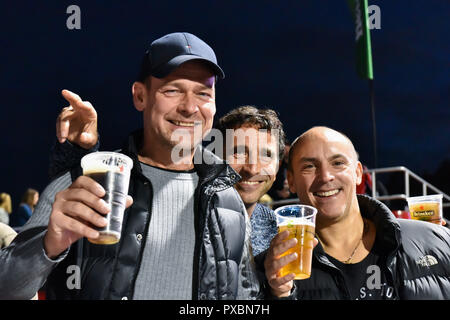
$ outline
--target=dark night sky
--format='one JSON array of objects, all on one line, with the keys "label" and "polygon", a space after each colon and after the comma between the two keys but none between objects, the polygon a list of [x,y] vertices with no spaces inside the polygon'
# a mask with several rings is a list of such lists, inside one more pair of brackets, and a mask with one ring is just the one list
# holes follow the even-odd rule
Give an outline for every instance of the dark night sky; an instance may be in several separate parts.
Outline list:
[{"label": "dark night sky", "polygon": [[[61,108],[67,105],[59,92],[64,88],[70,89],[95,106],[99,115],[99,129],[104,150],[118,148],[127,133],[141,125],[140,115],[132,106],[131,85],[136,75],[141,56],[151,41],[169,32],[184,31],[196,34],[214,48],[227,77],[217,85],[217,118],[234,107],[246,104],[277,109],[291,140],[313,125],[326,125],[346,133],[354,142],[363,162],[372,167],[372,134],[367,81],[360,80],[355,73],[354,27],[346,1],[244,1],[171,1],[40,1],[0,4],[1,45],[0,59],[1,89],[0,149],[3,172],[0,181],[0,192],[10,192],[16,205],[25,188],[34,187],[42,191],[48,182],[47,172],[50,147],[55,140],[55,119]],[[371,30],[374,66],[378,139],[379,167],[404,165],[418,174],[434,172],[445,159],[450,159],[449,58],[449,23],[450,3],[446,0],[390,1],[368,1],[381,8],[381,30]],[[73,3],[81,8],[81,30],[68,30],[66,26],[66,8]]]}]

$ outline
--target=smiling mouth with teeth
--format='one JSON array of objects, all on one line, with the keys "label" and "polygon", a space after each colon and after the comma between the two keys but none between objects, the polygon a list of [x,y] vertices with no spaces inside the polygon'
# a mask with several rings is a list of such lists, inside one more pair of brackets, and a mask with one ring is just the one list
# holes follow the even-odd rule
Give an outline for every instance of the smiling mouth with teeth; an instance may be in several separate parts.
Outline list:
[{"label": "smiling mouth with teeth", "polygon": [[239,183],[244,184],[251,185],[255,185],[261,183],[258,181],[242,181]]},{"label": "smiling mouth with teeth", "polygon": [[321,192],[313,192],[314,196],[323,197],[329,197],[337,194],[338,192],[339,194],[340,189],[335,189],[333,190]]},{"label": "smiling mouth with teeth", "polygon": [[169,121],[172,123],[178,126],[189,127],[194,127],[195,125],[201,123],[199,122],[186,122],[171,120],[173,121]]}]

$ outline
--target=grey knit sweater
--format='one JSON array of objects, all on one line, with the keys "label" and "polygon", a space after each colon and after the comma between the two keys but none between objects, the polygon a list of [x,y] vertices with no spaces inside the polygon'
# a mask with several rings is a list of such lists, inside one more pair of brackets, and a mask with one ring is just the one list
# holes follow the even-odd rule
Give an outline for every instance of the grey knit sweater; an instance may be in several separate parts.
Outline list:
[{"label": "grey knit sweater", "polygon": [[278,231],[277,230],[276,218],[274,212],[269,208],[261,204],[257,203],[257,204],[252,214],[250,219],[252,228],[251,237],[252,251],[254,256],[268,249],[271,241]]}]

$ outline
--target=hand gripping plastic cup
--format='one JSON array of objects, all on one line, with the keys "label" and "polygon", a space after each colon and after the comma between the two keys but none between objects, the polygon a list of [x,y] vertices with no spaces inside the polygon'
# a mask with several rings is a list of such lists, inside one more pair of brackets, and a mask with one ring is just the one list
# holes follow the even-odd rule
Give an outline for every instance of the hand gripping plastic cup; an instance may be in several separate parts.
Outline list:
[{"label": "hand gripping plastic cup", "polygon": [[83,169],[83,175],[88,176],[96,181],[105,189],[106,193],[103,199],[111,207],[111,211],[104,217],[107,219],[107,226],[100,228],[96,228],[100,234],[99,238],[93,239],[88,239],[91,243],[98,244],[114,244],[120,241],[122,224],[126,203],[126,198],[128,193],[130,173],[133,166],[133,161],[127,156],[121,153],[109,152],[95,152],[84,156],[81,160],[81,165]]},{"label": "hand gripping plastic cup", "polygon": [[280,257],[296,252],[298,256],[297,259],[283,267],[279,272],[279,276],[282,277],[293,272],[296,280],[306,279],[310,277],[311,273],[312,256],[315,231],[315,224],[317,209],[313,207],[305,205],[288,205],[276,209],[275,213],[277,220],[278,232],[280,233],[286,230],[290,231],[287,240],[297,237],[297,245],[281,255]]},{"label": "hand gripping plastic cup", "polygon": [[412,197],[407,198],[408,205],[411,219],[425,221],[441,225],[442,221],[442,204],[443,194],[436,194],[434,195],[428,195],[424,196]]}]

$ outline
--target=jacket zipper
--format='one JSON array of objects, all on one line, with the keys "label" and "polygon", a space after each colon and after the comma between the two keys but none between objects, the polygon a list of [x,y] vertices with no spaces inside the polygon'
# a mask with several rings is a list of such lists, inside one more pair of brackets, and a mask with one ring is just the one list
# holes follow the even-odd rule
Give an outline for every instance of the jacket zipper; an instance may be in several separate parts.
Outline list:
[{"label": "jacket zipper", "polygon": [[199,266],[199,261],[201,242],[201,237],[204,235],[199,235],[200,224],[200,220],[199,213],[200,212],[199,207],[200,202],[199,199],[200,195],[200,191],[203,185],[203,183],[196,188],[194,195],[194,221],[195,241],[193,263],[193,268],[192,291],[192,300],[199,300],[199,271],[200,273]]},{"label": "jacket zipper", "polygon": [[[205,212],[202,223],[204,224],[200,225],[199,205],[200,203],[200,193],[203,188],[209,180],[208,181],[204,181],[200,184],[195,192],[194,201],[194,216],[195,226],[196,240],[194,252],[193,271],[192,300],[199,300],[199,287],[200,259],[200,251],[203,241],[207,217],[210,210],[212,198],[213,198],[214,194],[225,189],[230,188],[230,185],[222,189],[218,189],[209,195],[204,212]],[[202,294],[200,294],[200,300],[206,299],[208,297],[202,297]],[[202,228],[200,230],[196,228]],[[219,299],[218,295],[216,298]]]},{"label": "jacket zipper", "polygon": [[386,266],[389,273],[391,277],[392,283],[393,288],[396,296],[396,300],[400,299],[398,288],[397,279],[395,271],[391,267],[393,263],[392,259],[393,260],[396,254],[396,251],[398,250],[395,250],[387,257],[386,262]]},{"label": "jacket zipper", "polygon": [[[193,263],[193,271],[192,300],[199,300],[199,288],[200,258],[200,252],[203,241],[206,223],[207,216],[206,212],[207,212],[210,205],[213,196],[209,194],[205,210],[205,214],[203,218],[203,224],[201,225],[200,216],[199,214],[201,211],[199,207],[200,203],[200,193],[207,181],[203,181],[198,187],[194,195],[194,216],[196,240],[194,252]],[[207,298],[200,295],[200,300],[203,300]],[[199,232],[201,228],[201,233]]]}]

